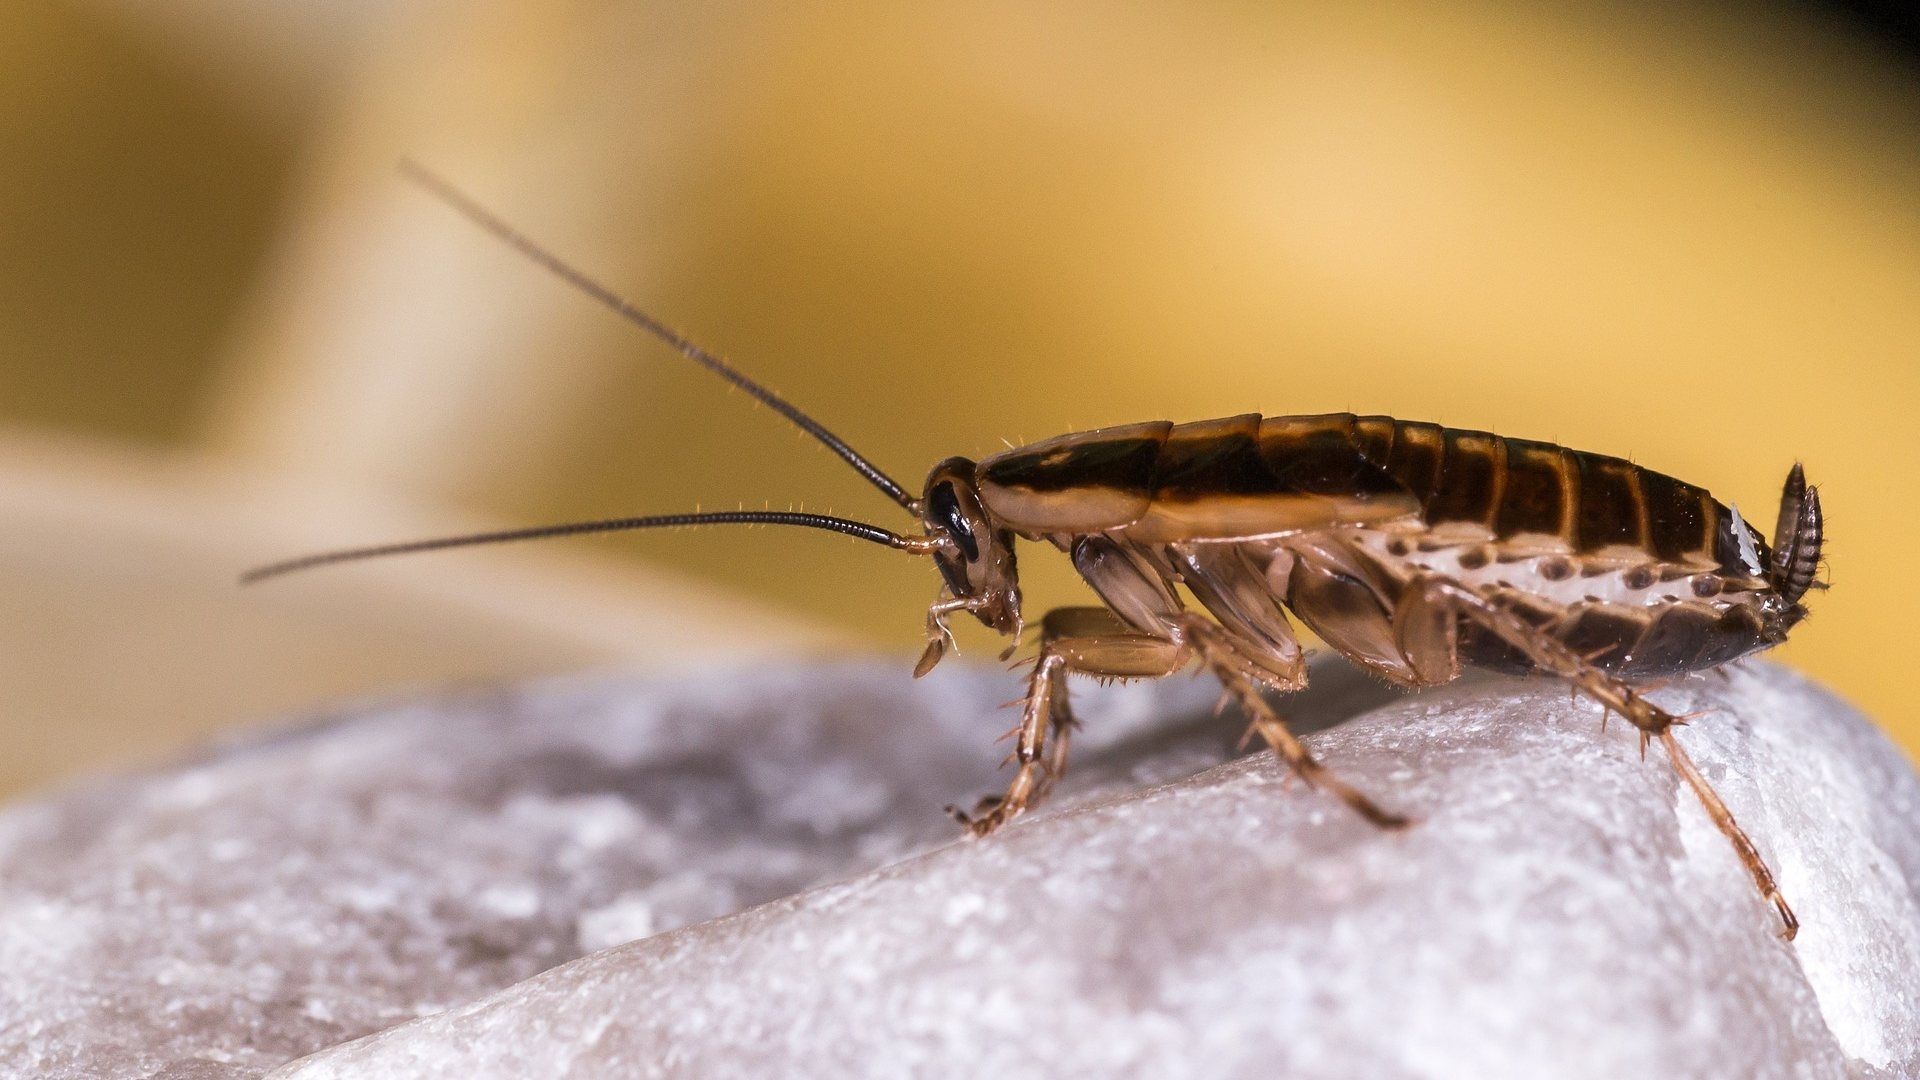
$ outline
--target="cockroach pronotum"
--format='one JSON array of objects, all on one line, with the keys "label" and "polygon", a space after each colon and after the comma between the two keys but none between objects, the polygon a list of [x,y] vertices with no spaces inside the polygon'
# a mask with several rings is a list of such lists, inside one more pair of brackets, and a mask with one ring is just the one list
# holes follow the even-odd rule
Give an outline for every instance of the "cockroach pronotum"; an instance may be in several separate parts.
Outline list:
[{"label": "cockroach pronotum", "polygon": [[1072,726],[1065,675],[1155,679],[1196,662],[1217,677],[1259,734],[1305,783],[1337,797],[1373,825],[1394,830],[1410,823],[1339,779],[1315,759],[1262,694],[1303,688],[1306,662],[1285,613],[1290,612],[1342,655],[1393,684],[1419,688],[1453,681],[1463,665],[1559,677],[1637,727],[1642,751],[1655,739],[1739,856],[1790,940],[1799,925],[1761,855],[1674,736],[1680,718],[1652,703],[1632,682],[1709,669],[1780,643],[1807,612],[1800,600],[1816,585],[1823,535],[1820,501],[1797,463],[1788,474],[1771,547],[1737,512],[1702,489],[1617,458],[1537,442],[1370,415],[1240,416],[1189,423],[1155,421],[1060,436],[974,461],[954,456],[934,465],[917,497],[801,410],[536,244],[440,178],[410,164],[407,175],[476,223],[597,301],[795,423],[919,521],[917,536],[831,515],[772,511],[686,513],[561,524],[334,551],[263,566],[244,575],[249,582],[320,565],[463,546],[610,531],[725,524],[787,525],[829,530],[934,560],[943,584],[927,612],[918,676],[930,671],[952,645],[947,619],[963,612],[1017,643],[1024,624],[1014,541],[1042,541],[1063,551],[1102,604],[1047,612],[1017,726],[1016,771],[1005,793],[955,815],[972,833],[985,836],[1035,804],[1063,773]]}]

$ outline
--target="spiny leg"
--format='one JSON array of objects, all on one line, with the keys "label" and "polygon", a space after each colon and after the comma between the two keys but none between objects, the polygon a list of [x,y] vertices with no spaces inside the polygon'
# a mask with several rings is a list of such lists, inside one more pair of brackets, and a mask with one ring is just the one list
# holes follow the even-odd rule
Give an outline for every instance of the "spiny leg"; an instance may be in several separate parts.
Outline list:
[{"label": "spiny leg", "polygon": [[970,813],[949,806],[949,812],[975,835],[986,836],[1045,796],[1056,778],[1055,767],[1061,751],[1049,749],[1049,736],[1057,734],[1056,746],[1065,741],[1066,730],[1073,722],[1065,700],[1064,675],[1065,662],[1059,655],[1046,652],[1043,645],[1022,704],[1021,722],[1015,730],[1016,744],[1013,756],[1018,768],[1004,795],[983,797]]},{"label": "spiny leg", "polygon": [[1797,934],[1798,922],[1759,851],[1676,739],[1671,728],[1682,721],[1650,702],[1627,683],[1599,669],[1557,639],[1463,585],[1445,578],[1427,577],[1410,584],[1395,615],[1396,629],[1429,625],[1436,610],[1449,611],[1469,619],[1526,654],[1541,669],[1565,678],[1607,708],[1626,717],[1640,732],[1642,753],[1650,740],[1658,738],[1678,773],[1699,799],[1711,819],[1735,849],[1762,896],[1774,906],[1783,924],[1783,936],[1790,941]]},{"label": "spiny leg", "polygon": [[1133,629],[1105,608],[1057,608],[1043,619],[1040,648],[1024,699],[1014,754],[1017,770],[1004,795],[983,799],[971,814],[949,809],[975,836],[989,834],[1042,799],[1065,771],[1067,742],[1074,721],[1068,703],[1065,676],[1070,672],[1117,678],[1161,677],[1178,669],[1186,658],[1178,643]]},{"label": "spiny leg", "polygon": [[1384,810],[1365,795],[1338,778],[1312,755],[1265,699],[1251,673],[1259,668],[1239,652],[1230,636],[1219,627],[1193,614],[1182,615],[1180,628],[1204,664],[1246,711],[1252,726],[1304,783],[1334,795],[1372,824],[1385,829],[1399,829],[1412,823],[1407,817]]}]

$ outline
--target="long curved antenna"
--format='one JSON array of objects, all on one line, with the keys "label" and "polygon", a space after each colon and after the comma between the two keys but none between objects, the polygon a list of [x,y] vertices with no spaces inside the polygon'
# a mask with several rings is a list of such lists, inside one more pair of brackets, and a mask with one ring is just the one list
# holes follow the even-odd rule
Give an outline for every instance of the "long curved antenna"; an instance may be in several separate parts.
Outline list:
[{"label": "long curved antenna", "polygon": [[781,397],[581,271],[573,267],[494,214],[447,181],[412,160],[402,160],[401,172],[488,232],[615,313],[747,393],[781,415],[834,452],[877,488],[907,510],[915,511],[915,500],[904,488],[833,433]]},{"label": "long curved antenna", "polygon": [[896,549],[919,553],[929,549],[929,541],[902,536],[872,524],[812,513],[781,511],[723,511],[609,519],[559,524],[394,543],[320,553],[269,564],[245,572],[239,582],[244,585],[311,568],[373,558],[503,542],[629,530],[727,524],[799,526],[832,531]]}]

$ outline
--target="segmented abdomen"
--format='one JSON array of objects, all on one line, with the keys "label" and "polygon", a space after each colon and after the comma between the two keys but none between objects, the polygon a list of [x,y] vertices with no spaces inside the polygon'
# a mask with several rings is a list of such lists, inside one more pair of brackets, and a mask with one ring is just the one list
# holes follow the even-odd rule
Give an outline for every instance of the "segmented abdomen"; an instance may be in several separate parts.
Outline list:
[{"label": "segmented abdomen", "polygon": [[1378,416],[1343,414],[1265,418],[1247,415],[1187,424],[1153,422],[1059,437],[991,457],[978,465],[982,493],[992,510],[1014,528],[1035,534],[1121,530],[1141,542],[1229,538],[1307,528],[1376,522],[1416,514],[1432,527],[1471,522],[1503,540],[1526,534],[1557,537],[1576,554],[1626,547],[1666,561],[1723,561],[1725,511],[1706,491],[1619,459],[1543,443]]},{"label": "segmented abdomen", "polygon": [[1666,561],[1713,561],[1725,510],[1707,491],[1615,457],[1578,451],[1553,444],[1383,417],[1332,416],[1283,420],[1273,431],[1276,438],[1293,425],[1347,427],[1360,450],[1421,501],[1424,520],[1430,525],[1464,522],[1483,526],[1502,540],[1528,534],[1556,537],[1575,553],[1593,553],[1612,547],[1629,548]]}]

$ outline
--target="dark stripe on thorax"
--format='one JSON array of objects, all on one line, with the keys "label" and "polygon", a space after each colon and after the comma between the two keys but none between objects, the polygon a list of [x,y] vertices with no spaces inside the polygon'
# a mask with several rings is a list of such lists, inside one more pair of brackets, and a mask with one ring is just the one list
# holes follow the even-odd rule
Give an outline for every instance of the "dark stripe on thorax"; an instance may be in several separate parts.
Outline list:
[{"label": "dark stripe on thorax", "polygon": [[1060,437],[987,459],[982,465],[982,478],[993,483],[1046,494],[1090,487],[1145,494],[1150,490],[1154,468],[1171,424],[1157,423],[1136,425]]},{"label": "dark stripe on thorax", "polygon": [[1256,414],[1246,414],[1234,417],[1175,425],[1162,446],[1151,472],[1150,488],[1154,499],[1193,501],[1217,495],[1255,495],[1273,492],[1276,481],[1262,454],[1258,437],[1262,419]]},{"label": "dark stripe on thorax", "polygon": [[1152,474],[1152,498],[1176,502],[1196,502],[1215,497],[1316,495],[1363,498],[1400,493],[1401,486],[1365,454],[1356,440],[1355,419],[1350,413],[1265,418],[1249,415],[1175,426],[1161,449]]}]

